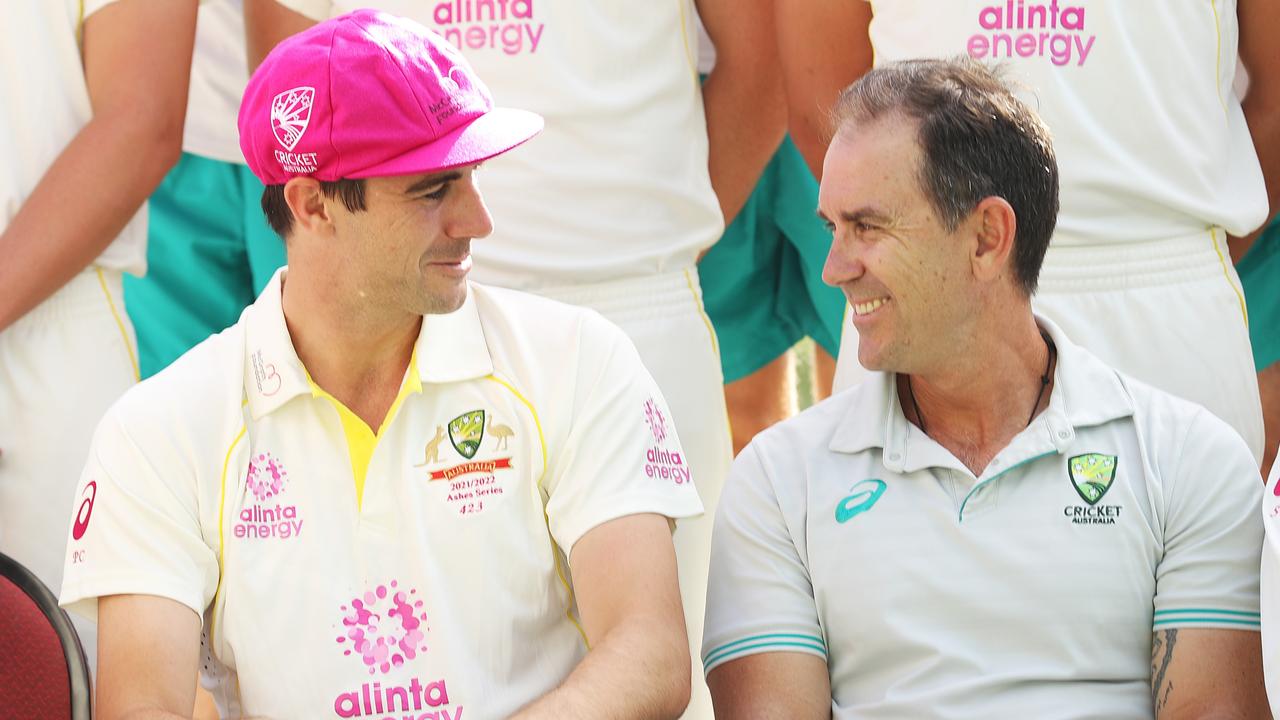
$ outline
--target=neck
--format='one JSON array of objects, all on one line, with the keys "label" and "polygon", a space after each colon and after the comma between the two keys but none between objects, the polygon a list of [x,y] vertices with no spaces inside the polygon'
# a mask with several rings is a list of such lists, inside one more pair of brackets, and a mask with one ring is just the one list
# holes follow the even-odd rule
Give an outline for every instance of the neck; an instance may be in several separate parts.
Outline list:
[{"label": "neck", "polygon": [[[933,439],[949,449],[976,474],[1029,423],[1029,419],[1047,404],[1052,382],[1049,349],[1029,311],[1012,322],[993,323],[991,327],[966,334],[934,367],[898,377],[899,395],[904,412]],[[1041,381],[1048,371],[1051,385],[1045,386]]]},{"label": "neck", "polygon": [[422,316],[376,308],[357,293],[343,293],[340,283],[322,275],[294,271],[289,273],[284,284],[282,301],[285,319],[295,350],[314,383],[343,403],[372,428],[377,429],[399,390],[421,328]]}]

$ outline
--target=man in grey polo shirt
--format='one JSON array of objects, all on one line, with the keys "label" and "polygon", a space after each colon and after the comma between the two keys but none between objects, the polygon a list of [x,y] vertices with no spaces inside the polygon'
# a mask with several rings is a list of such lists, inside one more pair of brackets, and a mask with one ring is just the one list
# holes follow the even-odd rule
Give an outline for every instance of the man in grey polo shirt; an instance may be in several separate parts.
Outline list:
[{"label": "man in grey polo shirt", "polygon": [[854,718],[1199,718],[1208,708],[1230,717],[1266,717],[1258,634],[1258,570],[1261,539],[1259,477],[1248,447],[1228,426],[1205,410],[1122,375],[1070,341],[1051,323],[1032,314],[1030,300],[1058,210],[1057,165],[1048,132],[997,77],[970,60],[887,63],[847,89],[837,105],[837,134],[826,156],[819,205],[835,236],[824,277],[848,296],[860,337],[859,360],[880,374],[758,437],[735,462],[716,520],[703,657],[719,717]]}]

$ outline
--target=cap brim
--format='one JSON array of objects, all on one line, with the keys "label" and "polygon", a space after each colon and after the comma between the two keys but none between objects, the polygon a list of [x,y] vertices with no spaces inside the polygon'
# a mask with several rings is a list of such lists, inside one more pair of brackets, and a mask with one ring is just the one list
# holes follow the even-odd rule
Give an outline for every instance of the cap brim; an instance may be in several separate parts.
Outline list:
[{"label": "cap brim", "polygon": [[509,108],[493,108],[475,120],[427,144],[409,151],[389,161],[345,175],[350,178],[366,178],[427,173],[479,163],[509,151],[537,135],[544,127],[544,118],[532,112]]}]

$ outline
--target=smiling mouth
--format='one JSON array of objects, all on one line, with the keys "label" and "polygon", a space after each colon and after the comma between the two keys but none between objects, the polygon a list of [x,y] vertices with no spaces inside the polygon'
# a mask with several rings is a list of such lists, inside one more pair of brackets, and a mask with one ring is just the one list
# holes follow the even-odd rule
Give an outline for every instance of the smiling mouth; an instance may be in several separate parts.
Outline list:
[{"label": "smiling mouth", "polygon": [[852,304],[854,314],[858,316],[865,316],[872,313],[890,301],[889,297],[882,297],[863,302]]}]

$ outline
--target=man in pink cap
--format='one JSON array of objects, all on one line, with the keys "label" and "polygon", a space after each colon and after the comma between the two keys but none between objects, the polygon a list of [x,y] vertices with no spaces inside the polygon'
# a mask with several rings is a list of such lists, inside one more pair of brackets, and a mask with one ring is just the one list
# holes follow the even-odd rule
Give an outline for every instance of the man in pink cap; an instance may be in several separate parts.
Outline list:
[{"label": "man in pink cap", "polygon": [[192,713],[191,673],[198,671],[224,716],[428,718],[675,718],[688,702],[690,670],[669,523],[702,512],[666,404],[626,336],[596,314],[534,296],[467,283],[471,241],[493,230],[475,181],[479,164],[534,137],[543,121],[529,112],[498,108],[457,51],[419,24],[371,11],[360,11],[320,24],[278,46],[251,79],[238,116],[242,148],[251,170],[265,183],[263,210],[287,244],[289,262],[235,326],[203,343],[120,400],[99,426],[77,496],[61,600],[68,608],[97,616],[100,627],[99,717],[182,717]]}]

